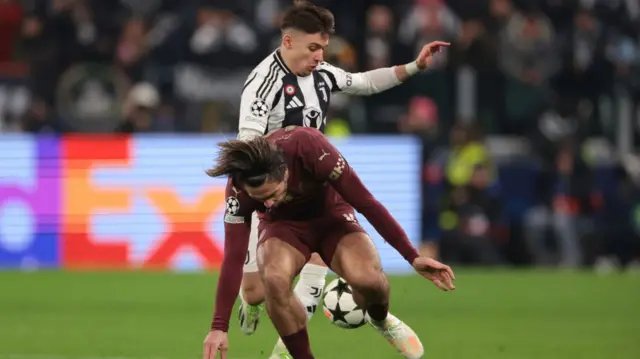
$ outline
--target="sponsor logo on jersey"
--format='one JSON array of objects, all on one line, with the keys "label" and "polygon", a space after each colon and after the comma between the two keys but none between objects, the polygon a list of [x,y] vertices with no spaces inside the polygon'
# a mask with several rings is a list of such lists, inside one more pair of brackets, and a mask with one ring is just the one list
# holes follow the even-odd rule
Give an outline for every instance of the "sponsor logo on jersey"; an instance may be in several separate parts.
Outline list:
[{"label": "sponsor logo on jersey", "polygon": [[329,176],[329,180],[334,180],[338,179],[341,175],[343,171],[346,166],[346,164],[345,160],[341,157],[340,157],[334,168]]},{"label": "sponsor logo on jersey", "polygon": [[234,224],[241,224],[245,223],[245,218],[240,216],[235,216],[228,214],[227,213],[224,217],[224,221],[225,223]]}]

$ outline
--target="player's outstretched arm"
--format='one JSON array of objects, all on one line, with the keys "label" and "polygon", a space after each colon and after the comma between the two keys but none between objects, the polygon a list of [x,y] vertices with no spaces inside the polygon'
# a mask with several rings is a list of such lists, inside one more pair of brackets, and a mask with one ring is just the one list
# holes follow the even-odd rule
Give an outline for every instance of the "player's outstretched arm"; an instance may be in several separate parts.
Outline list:
[{"label": "player's outstretched arm", "polygon": [[376,69],[370,71],[358,73],[349,73],[339,68],[326,63],[320,65],[318,70],[323,73],[330,79],[333,92],[341,91],[347,93],[357,95],[369,95],[385,91],[400,84],[412,76],[419,72],[427,69],[435,53],[439,52],[442,48],[450,46],[448,42],[435,41],[424,46],[421,51],[416,60],[408,64]]},{"label": "player's outstretched arm", "polygon": [[251,213],[253,212],[252,201],[233,186],[229,178],[226,190],[226,208],[224,217],[225,239],[224,255],[217,287],[215,309],[211,330],[227,332],[231,313],[240,289],[244,264],[249,243],[249,238],[251,227]]},{"label": "player's outstretched arm", "polygon": [[431,258],[420,256],[409,240],[403,229],[382,204],[376,200],[338,150],[318,131],[311,129],[303,129],[312,137],[301,143],[303,161],[308,170],[312,172],[319,180],[328,181],[340,195],[369,221],[382,237],[400,253],[413,267],[417,273],[433,282],[439,288],[446,291],[456,289],[452,282],[455,278],[450,267]]}]

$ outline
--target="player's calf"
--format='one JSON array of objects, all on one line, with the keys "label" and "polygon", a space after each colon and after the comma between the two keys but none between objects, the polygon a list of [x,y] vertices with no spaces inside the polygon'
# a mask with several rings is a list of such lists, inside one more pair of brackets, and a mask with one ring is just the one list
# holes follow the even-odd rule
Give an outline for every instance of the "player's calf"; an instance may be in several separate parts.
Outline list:
[{"label": "player's calf", "polygon": [[266,305],[267,312],[281,335],[285,335],[296,332],[306,326],[307,317],[305,311],[291,289],[291,279],[286,274],[281,272],[275,268],[269,268],[264,270],[263,281],[265,289]]},{"label": "player's calf", "polygon": [[238,318],[241,331],[248,336],[254,333],[258,326],[263,307],[262,303],[264,302],[264,292],[259,274],[258,272],[249,272],[244,274],[240,296],[241,302],[238,311]]},{"label": "player's calf", "polygon": [[352,286],[354,300],[360,306],[366,309],[372,320],[383,321],[387,316],[389,305],[389,284],[386,275],[382,272],[381,268],[359,268],[342,277]]},{"label": "player's calf", "polygon": [[300,302],[295,296],[291,288],[291,284],[294,278],[306,261],[306,257],[291,245],[276,238],[269,238],[258,248],[261,253],[259,264],[260,273],[264,288],[267,312],[291,356],[295,358],[306,359],[313,359],[306,327],[307,317],[306,313]]},{"label": "player's calf", "polygon": [[[328,269],[318,254],[314,253],[308,263],[305,265],[300,273],[299,279],[295,287],[294,292],[296,296],[300,301],[306,310],[307,319],[309,321],[319,306],[322,296],[326,277]],[[289,354],[283,341],[279,338],[271,354],[270,359],[277,359],[286,358]]]},{"label": "player's calf", "polygon": [[353,296],[357,304],[366,309],[374,320],[384,320],[387,314],[389,303],[389,284],[386,276],[382,270],[381,264],[375,247],[366,233],[360,232],[354,232],[344,236],[339,240],[331,261],[332,269],[350,284],[354,291]]},{"label": "player's calf", "polygon": [[252,306],[257,306],[263,303],[265,299],[264,290],[260,276],[258,272],[254,272],[248,273],[248,272],[243,274],[242,285],[241,289],[243,298],[246,303]]},{"label": "player's calf", "polygon": [[[389,286],[387,276],[383,273],[381,269],[368,267],[371,269],[354,270],[357,274],[351,276],[354,299],[357,303],[367,309],[367,320],[396,350],[406,358],[413,359],[417,359],[422,357],[424,353],[423,346],[415,332],[407,325],[396,317],[389,313]],[[358,303],[359,300],[362,304]]]},{"label": "player's calf", "polygon": [[354,300],[359,306],[366,308],[368,321],[392,346],[406,358],[413,359],[421,358],[424,353],[423,347],[419,339],[413,330],[397,318],[389,313],[389,285],[387,277],[382,270],[380,261],[376,250],[368,236],[363,233],[352,233],[343,237],[338,244],[332,260],[332,268],[352,286]]}]

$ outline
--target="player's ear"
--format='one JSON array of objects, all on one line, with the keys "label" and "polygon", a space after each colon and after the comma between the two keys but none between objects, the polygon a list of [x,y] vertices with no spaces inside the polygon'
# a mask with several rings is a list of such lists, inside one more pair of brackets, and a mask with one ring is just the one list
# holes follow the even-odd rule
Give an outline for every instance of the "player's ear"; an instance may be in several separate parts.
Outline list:
[{"label": "player's ear", "polygon": [[283,35],[283,39],[282,41],[285,48],[290,50],[293,46],[292,42],[292,38],[291,34],[287,33],[286,33],[284,34]]}]

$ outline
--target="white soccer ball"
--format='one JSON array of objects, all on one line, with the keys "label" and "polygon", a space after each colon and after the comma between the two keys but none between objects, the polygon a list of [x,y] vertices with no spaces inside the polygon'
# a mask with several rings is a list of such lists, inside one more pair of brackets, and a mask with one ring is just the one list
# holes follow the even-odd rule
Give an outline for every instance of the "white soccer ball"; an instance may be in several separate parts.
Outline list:
[{"label": "white soccer ball", "polygon": [[351,286],[341,278],[337,278],[330,282],[325,289],[323,301],[323,309],[324,313],[334,325],[347,329],[354,329],[360,327],[365,324],[365,310],[359,307],[353,299]]}]

